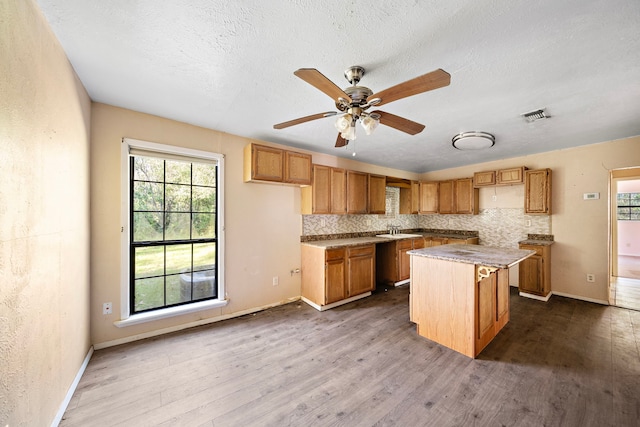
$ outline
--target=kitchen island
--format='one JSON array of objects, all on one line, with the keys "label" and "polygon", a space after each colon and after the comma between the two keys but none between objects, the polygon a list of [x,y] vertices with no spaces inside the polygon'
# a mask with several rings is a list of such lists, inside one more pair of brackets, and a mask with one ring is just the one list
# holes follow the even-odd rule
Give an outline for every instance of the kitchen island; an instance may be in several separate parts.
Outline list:
[{"label": "kitchen island", "polygon": [[410,320],[417,324],[418,334],[474,359],[485,348],[509,320],[509,268],[535,254],[535,251],[460,244],[455,244],[408,251],[411,257],[410,298]]}]

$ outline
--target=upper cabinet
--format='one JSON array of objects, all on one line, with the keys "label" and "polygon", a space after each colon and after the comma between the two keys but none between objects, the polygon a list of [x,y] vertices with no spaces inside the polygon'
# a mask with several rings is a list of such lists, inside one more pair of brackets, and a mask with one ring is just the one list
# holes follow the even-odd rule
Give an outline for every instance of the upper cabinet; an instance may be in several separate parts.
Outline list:
[{"label": "upper cabinet", "polygon": [[479,209],[479,190],[473,186],[473,178],[467,178],[455,180],[455,213],[460,214],[478,214]]},{"label": "upper cabinet", "polygon": [[455,180],[448,180],[444,181],[440,181],[439,184],[438,211],[438,213],[443,214],[449,214],[456,213],[455,208]]},{"label": "upper cabinet", "polygon": [[464,179],[449,180],[440,182],[439,199],[439,207],[438,212],[441,214],[478,214],[478,200],[479,190],[473,186],[473,178],[462,178]]},{"label": "upper cabinet", "polygon": [[419,214],[433,214],[438,213],[439,187],[439,182],[419,182]]},{"label": "upper cabinet", "polygon": [[486,171],[484,172],[478,172],[474,173],[473,181],[474,187],[491,186],[496,185],[496,175],[495,171]]},{"label": "upper cabinet", "polygon": [[368,214],[386,214],[386,176],[369,174],[368,177]]},{"label": "upper cabinet", "polygon": [[522,184],[524,181],[524,173],[527,169],[525,166],[505,169],[494,171],[474,172],[473,183],[474,187],[478,187],[500,185],[507,185]]},{"label": "upper cabinet", "polygon": [[271,182],[302,185],[311,185],[311,155],[281,149],[257,144],[250,144],[245,147],[244,154],[244,182]]},{"label": "upper cabinet", "polygon": [[540,170],[529,170],[525,171],[525,214],[551,214],[551,169],[542,169]]},{"label": "upper cabinet", "polygon": [[301,188],[301,208],[302,214],[346,214],[346,171],[343,169],[334,168],[326,166],[313,164],[312,182],[311,186]]},{"label": "upper cabinet", "polygon": [[399,214],[415,214],[419,213],[420,199],[420,183],[417,181],[410,181],[408,186],[399,188]]},{"label": "upper cabinet", "polygon": [[496,171],[496,184],[501,185],[505,185],[522,184],[524,181],[524,173],[526,169],[525,167],[515,167],[517,168],[504,169]]},{"label": "upper cabinet", "polygon": [[347,214],[366,214],[368,207],[368,174],[366,173],[347,170]]},{"label": "upper cabinet", "polygon": [[311,185],[312,167],[311,168],[312,161],[311,155],[290,151],[284,151],[284,156],[285,160],[284,167],[284,181],[287,183],[291,183],[301,185]]}]

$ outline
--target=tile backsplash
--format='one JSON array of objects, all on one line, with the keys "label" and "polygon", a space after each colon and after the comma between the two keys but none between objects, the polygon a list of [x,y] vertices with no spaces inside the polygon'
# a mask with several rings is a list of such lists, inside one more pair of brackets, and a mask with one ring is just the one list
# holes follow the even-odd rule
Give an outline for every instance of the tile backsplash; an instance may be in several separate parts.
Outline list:
[{"label": "tile backsplash", "polygon": [[386,203],[386,214],[382,215],[302,215],[303,236],[363,232],[385,232],[389,229],[389,225],[397,225],[402,229],[472,230],[479,232],[480,244],[489,246],[512,247],[516,248],[518,241],[526,239],[528,234],[552,234],[551,225],[551,215],[525,215],[523,208],[499,208],[481,209],[478,215],[406,215],[398,213],[399,199],[399,189],[387,186]]}]

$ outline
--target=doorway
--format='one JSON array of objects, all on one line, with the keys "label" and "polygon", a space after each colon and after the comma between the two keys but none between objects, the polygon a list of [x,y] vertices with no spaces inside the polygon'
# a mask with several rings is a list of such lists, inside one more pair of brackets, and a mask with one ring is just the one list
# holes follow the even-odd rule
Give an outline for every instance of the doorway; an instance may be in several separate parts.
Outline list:
[{"label": "doorway", "polygon": [[611,175],[610,204],[611,208],[610,249],[610,269],[611,273],[610,288],[610,304],[617,306],[636,310],[640,310],[640,168],[631,168],[627,169],[612,170]]}]

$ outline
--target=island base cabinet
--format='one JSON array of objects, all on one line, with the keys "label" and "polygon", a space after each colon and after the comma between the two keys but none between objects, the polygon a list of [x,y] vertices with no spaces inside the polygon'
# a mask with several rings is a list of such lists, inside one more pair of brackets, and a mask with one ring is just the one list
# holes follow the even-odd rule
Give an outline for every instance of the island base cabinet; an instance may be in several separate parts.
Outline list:
[{"label": "island base cabinet", "polygon": [[370,295],[375,286],[375,245],[367,245],[343,248],[329,249],[307,245],[302,245],[301,251],[302,259],[302,300],[318,310],[323,311]]},{"label": "island base cabinet", "polygon": [[417,256],[411,256],[410,305],[410,320],[416,324],[418,334],[474,359],[485,348],[509,320],[509,296],[508,269],[495,269],[457,262]]}]

